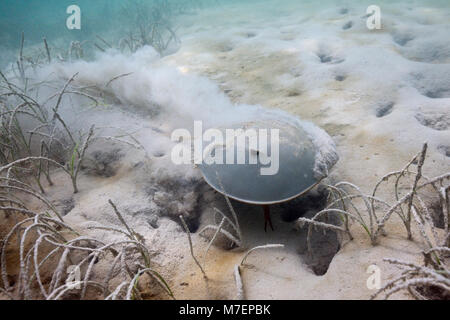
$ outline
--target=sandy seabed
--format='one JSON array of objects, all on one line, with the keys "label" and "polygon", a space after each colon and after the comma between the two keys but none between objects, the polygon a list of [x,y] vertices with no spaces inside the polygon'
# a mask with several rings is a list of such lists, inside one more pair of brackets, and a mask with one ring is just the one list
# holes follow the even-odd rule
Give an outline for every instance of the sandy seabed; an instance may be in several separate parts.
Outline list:
[{"label": "sandy seabed", "polygon": [[[118,224],[107,203],[112,198],[127,215],[131,225],[143,236],[154,254],[152,259],[159,266],[178,299],[235,299],[234,267],[248,248],[269,243],[284,244],[285,248],[254,252],[241,272],[247,299],[367,299],[375,292],[367,287],[368,267],[375,264],[381,268],[382,283],[393,279],[401,271],[383,262],[383,258],[393,258],[420,263],[422,243],[407,240],[402,222],[395,216],[386,227],[387,235],[374,247],[359,224],[351,226],[354,241],[325,237],[318,245],[324,247],[324,259],[331,262],[324,275],[316,275],[304,259],[304,232],[297,230],[293,222],[285,222],[275,208],[273,216],[276,231],[264,232],[262,214],[258,208],[236,204],[243,235],[243,249],[228,250],[229,244],[223,238],[211,248],[205,260],[206,281],[190,256],[186,236],[177,220],[178,215],[188,212],[190,226],[197,231],[214,220],[213,206],[227,211],[225,201],[202,182],[198,169],[189,166],[178,168],[170,163],[170,131],[176,128],[193,126],[193,120],[202,120],[212,126],[244,118],[264,108],[280,109],[322,127],[335,141],[340,158],[329,178],[330,182],[349,181],[369,193],[383,174],[401,169],[428,141],[429,150],[424,170],[429,177],[450,172],[450,8],[438,9],[404,3],[383,5],[382,30],[367,30],[364,5],[329,6],[319,11],[312,5],[294,2],[281,6],[272,3],[232,5],[202,10],[192,15],[183,16],[179,22],[181,45],[178,51],[160,59],[147,47],[130,56],[113,53],[105,54],[93,62],[78,62],[68,65],[55,64],[42,71],[42,76],[67,77],[78,71],[77,83],[85,85],[99,83],[116,75],[134,73],[111,84],[110,101],[118,111],[107,115],[101,112],[88,116],[105,124],[113,122],[124,127],[145,127],[137,135],[151,157],[146,161],[141,153],[123,149],[115,162],[112,177],[93,175],[86,170],[80,178],[80,193],[74,196],[69,189],[59,187],[70,182],[62,173],[56,173],[54,187],[48,187],[48,196],[62,206],[70,204],[65,220],[80,230],[97,223]],[[193,233],[194,248],[200,259],[208,244],[207,239]],[[149,110],[162,110],[160,116],[148,119]],[[411,298],[404,293],[397,293],[393,298]],[[95,232],[96,237],[107,237],[107,233]],[[379,196],[388,198],[392,195],[386,191]]]}]

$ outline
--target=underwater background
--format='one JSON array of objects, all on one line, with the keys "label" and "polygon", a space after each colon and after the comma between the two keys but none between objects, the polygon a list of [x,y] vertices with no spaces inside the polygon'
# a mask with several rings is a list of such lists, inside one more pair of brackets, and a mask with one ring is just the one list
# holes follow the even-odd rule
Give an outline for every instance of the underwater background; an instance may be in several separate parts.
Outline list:
[{"label": "underwater background", "polygon": [[[99,231],[85,229],[93,224],[118,226],[108,202],[112,198],[124,212],[127,219],[149,243],[166,278],[174,281],[177,298],[226,299],[234,297],[233,271],[240,253],[231,250],[225,238],[209,253],[207,273],[216,279],[207,285],[187,254],[186,234],[179,224],[179,216],[184,216],[195,241],[196,252],[208,244],[195,232],[218,222],[213,209],[228,210],[226,201],[205,184],[198,169],[191,164],[178,166],[170,159],[174,144],[170,134],[181,128],[192,131],[194,121],[202,121],[204,128],[221,127],[262,119],[269,114],[298,120],[301,127],[318,127],[316,149],[336,151],[340,159],[329,173],[327,184],[347,181],[366,194],[374,195],[373,188],[386,180],[384,175],[415,164],[427,141],[425,174],[429,177],[437,177],[450,170],[450,0],[351,1],[347,0],[190,0],[95,0],[0,0],[0,107],[4,108],[4,140],[17,133],[17,158],[46,153],[73,168],[79,145],[87,146],[91,131],[95,138],[80,169],[78,193],[74,195],[65,171],[57,170],[51,174],[55,184],[42,186],[46,195],[57,203],[69,224],[97,236]],[[391,238],[380,235],[381,245],[372,247],[364,228],[356,228],[355,240],[344,246],[335,233],[319,232],[314,246],[318,253],[312,260],[307,243],[308,228],[296,228],[295,220],[303,216],[312,217],[325,206],[326,195],[316,190],[305,198],[274,210],[275,231],[266,233],[262,227],[262,208],[236,204],[247,248],[273,243],[284,243],[286,248],[256,255],[257,267],[245,271],[246,291],[250,299],[368,299],[374,293],[366,288],[367,266],[388,257],[423,263],[415,242],[407,241],[401,219],[396,216],[385,226]],[[81,9],[81,29],[69,30],[65,24],[70,15],[66,11],[73,4]],[[373,18],[368,9],[373,4],[381,10],[380,28],[370,29],[367,23]],[[376,194],[392,203],[398,203],[398,193],[387,188]],[[434,212],[440,211],[431,195],[426,204]],[[389,280],[398,272],[388,267],[382,271]],[[42,119],[33,114],[35,106],[41,106]],[[116,241],[116,235],[101,234],[108,241]],[[372,208],[363,217],[372,224]],[[46,140],[54,147],[44,150]],[[410,190],[401,186],[400,195]],[[31,138],[24,140],[23,131]],[[54,136],[61,141],[53,144]]]},{"label": "underwater background", "polygon": [[[144,18],[156,21],[163,19],[165,23],[176,26],[178,18],[184,15],[194,15],[203,10],[216,8],[224,11],[225,16],[228,7],[235,7],[241,13],[250,17],[263,13],[267,20],[261,22],[261,28],[272,20],[288,12],[302,17],[306,14],[320,14],[335,7],[341,10],[345,10],[355,4],[361,7],[368,6],[373,4],[392,9],[400,15],[402,10],[413,10],[416,6],[425,7],[431,10],[447,10],[450,6],[450,2],[446,0],[382,1],[355,1],[333,0],[320,1],[306,0],[301,1],[295,0],[165,0],[95,0],[1,0],[0,5],[0,44],[1,48],[0,59],[2,67],[8,61],[13,59],[20,47],[21,32],[25,33],[26,45],[40,43],[45,36],[49,41],[56,40],[66,42],[91,40],[96,34],[109,35],[113,37],[119,37],[133,28]],[[71,5],[76,5],[81,8],[82,20],[82,30],[69,30],[66,26],[66,20],[69,15],[65,10]]]}]

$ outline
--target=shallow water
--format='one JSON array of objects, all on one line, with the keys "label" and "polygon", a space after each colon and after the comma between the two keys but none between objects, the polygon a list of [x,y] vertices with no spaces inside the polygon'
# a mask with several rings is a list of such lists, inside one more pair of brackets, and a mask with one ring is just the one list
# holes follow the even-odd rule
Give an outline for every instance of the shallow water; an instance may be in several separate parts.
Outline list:
[{"label": "shallow water", "polygon": [[[302,1],[286,0],[282,1],[270,0],[196,0],[187,1],[183,0],[122,0],[118,1],[98,0],[94,1],[84,0],[3,0],[0,4],[0,40],[1,46],[9,50],[18,50],[20,46],[20,40],[21,32],[25,33],[27,44],[38,43],[45,37],[50,40],[79,41],[91,40],[97,34],[119,36],[135,27],[136,19],[132,16],[127,15],[127,10],[139,10],[150,18],[156,10],[163,15],[175,25],[183,15],[196,15],[203,10],[217,9],[221,11],[233,21],[232,12],[239,12],[239,16],[245,19],[246,15],[250,19],[260,16],[259,27],[264,28],[280,17],[290,17],[295,16],[300,19],[326,15],[330,18],[332,13],[336,13],[335,18],[339,18],[339,14],[344,15],[350,15],[356,13],[354,8],[358,8],[361,16],[365,15],[364,9],[374,2],[369,0],[360,1],[356,4],[350,1],[338,0],[314,1],[310,0]],[[436,24],[442,19],[449,19],[449,2],[445,0],[415,0],[413,1],[377,1],[378,5],[393,18],[401,18],[409,15],[411,26],[415,23],[432,24],[434,16]],[[82,30],[67,30],[66,21],[69,15],[65,10],[71,5],[77,5],[81,8],[82,20]],[[236,21],[235,25],[238,26],[245,21]],[[203,22],[200,16],[197,22]],[[350,28],[351,23],[345,27]]]},{"label": "shallow water", "polygon": [[[368,15],[369,0],[354,2],[341,0],[315,1],[286,1],[264,0],[232,1],[209,0],[193,1],[169,0],[142,1],[138,0],[111,1],[29,0],[4,0],[0,4],[0,67],[5,71],[15,70],[20,51],[22,32],[24,36],[23,60],[36,72],[36,65],[43,68],[48,76],[47,55],[42,38],[47,38],[52,63],[50,68],[60,68],[55,63],[63,61],[63,67],[75,71],[81,65],[80,61],[97,61],[97,74],[85,75],[85,81],[92,81],[105,70],[97,58],[103,50],[116,57],[108,62],[116,66],[116,70],[110,70],[102,76],[112,76],[131,69],[142,69],[149,64],[173,68],[173,75],[163,72],[155,82],[161,82],[161,78],[172,79],[165,86],[184,86],[184,80],[176,80],[176,72],[209,78],[210,84],[203,83],[190,89],[190,93],[180,91],[180,104],[174,107],[179,114],[197,115],[201,105],[206,103],[214,111],[201,115],[211,120],[213,113],[230,107],[230,103],[223,100],[223,91],[233,103],[257,105],[279,108],[328,128],[330,135],[345,134],[336,128],[372,121],[365,130],[394,130],[403,115],[408,127],[421,129],[425,138],[434,144],[434,150],[447,150],[448,146],[445,137],[449,129],[448,102],[450,95],[450,2],[445,0],[378,1],[380,28],[370,29],[368,23],[374,16]],[[127,92],[126,98],[141,106],[167,102],[164,94],[150,99],[137,92]],[[66,13],[67,6],[76,4],[80,9],[80,29],[69,29],[66,23],[71,14]],[[412,144],[408,136],[413,133],[404,129],[398,136],[407,145]],[[159,57],[142,50],[145,45],[155,47]],[[208,99],[197,98],[208,89]],[[242,107],[239,115],[231,118],[243,118],[245,112]],[[219,94],[211,87],[211,83],[219,87]],[[140,84],[149,80],[143,75]],[[118,61],[122,61],[123,71]]]},{"label": "shallow water", "polygon": [[[23,61],[30,64],[26,72],[30,79],[45,81],[51,77],[58,82],[78,72],[80,84],[105,83],[119,75],[133,73],[114,84],[111,94],[121,102],[113,104],[120,109],[139,114],[163,115],[166,131],[180,126],[190,128],[194,120],[202,120],[211,125],[242,121],[267,108],[280,109],[321,126],[330,134],[341,148],[373,141],[376,154],[381,147],[398,150],[400,160],[427,140],[441,162],[448,163],[448,148],[450,79],[450,3],[446,1],[378,1],[380,28],[368,28],[368,22],[374,17],[367,13],[372,1],[351,2],[342,0],[316,1],[277,1],[273,0],[227,1],[214,0],[192,1],[171,0],[145,1],[134,0],[118,1],[71,1],[5,0],[0,3],[0,67],[16,77],[22,31],[24,35]],[[67,29],[66,20],[72,15],[65,12],[67,7],[74,4],[80,8],[80,29]],[[111,111],[108,116],[94,117],[95,121],[117,123],[116,116]],[[392,166],[392,158],[372,165],[383,168]],[[168,153],[163,146],[166,142],[158,142],[155,153]],[[49,63],[43,40],[44,36],[48,41],[51,63]],[[384,142],[396,139],[392,146]],[[78,100],[80,108],[87,102]]]},{"label": "shallow water", "polygon": [[[322,150],[337,149],[340,159],[327,181],[350,181],[369,193],[380,177],[404,166],[422,147],[424,140],[430,144],[425,172],[430,177],[450,171],[450,2],[446,0],[424,1],[377,1],[381,11],[381,29],[367,28],[367,9],[374,1],[224,0],[113,1],[103,0],[1,0],[0,5],[0,69],[13,83],[31,94],[51,112],[55,102],[55,94],[74,75],[70,88],[87,95],[63,95],[59,111],[74,132],[86,132],[93,124],[99,129],[99,135],[124,137],[123,132],[132,132],[136,140],[125,146],[104,141],[93,146],[92,158],[80,176],[80,193],[74,199],[64,177],[56,178],[48,196],[71,203],[66,220],[84,228],[87,223],[113,224],[107,201],[113,197],[130,214],[126,217],[146,238],[156,242],[162,263],[173,263],[173,275],[182,279],[193,271],[180,262],[180,255],[185,255],[184,238],[175,222],[182,213],[190,226],[202,227],[214,220],[211,208],[218,207],[227,210],[224,200],[204,184],[199,171],[191,165],[177,166],[169,159],[173,143],[169,134],[179,128],[192,129],[194,121],[201,120],[206,127],[231,125],[273,114],[295,116],[323,128],[333,139],[317,139]],[[367,265],[386,257],[381,245],[373,251],[366,250],[365,235],[361,235],[335,260],[327,277],[317,278],[301,264],[298,253],[305,245],[305,235],[293,232],[294,222],[275,218],[276,230],[268,234],[263,231],[262,212],[245,205],[236,205],[246,242],[250,247],[268,243],[286,243],[287,250],[273,253],[277,256],[276,267],[271,254],[255,256],[261,269],[250,270],[249,297],[298,298],[368,298],[370,294],[365,287]],[[217,250],[210,268],[219,274],[218,278],[230,283],[236,254]],[[77,4],[81,10],[81,30],[69,30],[66,25],[68,5]],[[320,273],[325,272],[339,245],[332,236],[325,246],[326,264]],[[22,59],[27,66],[22,77],[16,63],[19,59],[22,31],[25,39]],[[192,287],[182,295],[189,297],[211,298],[210,294]],[[388,226],[404,238],[400,222]],[[389,243],[388,248],[397,255],[406,252]],[[0,104],[19,105],[20,101],[2,99]],[[44,47],[43,36],[48,40],[50,60]],[[133,143],[137,141],[145,149],[147,158]],[[300,207],[310,215],[318,209]],[[233,287],[222,296],[232,297]],[[224,285],[217,285],[221,298]],[[197,246],[206,245],[197,238]],[[89,94],[98,99],[94,104]],[[388,190],[383,196],[393,196]],[[23,122],[31,128],[33,123]]]}]

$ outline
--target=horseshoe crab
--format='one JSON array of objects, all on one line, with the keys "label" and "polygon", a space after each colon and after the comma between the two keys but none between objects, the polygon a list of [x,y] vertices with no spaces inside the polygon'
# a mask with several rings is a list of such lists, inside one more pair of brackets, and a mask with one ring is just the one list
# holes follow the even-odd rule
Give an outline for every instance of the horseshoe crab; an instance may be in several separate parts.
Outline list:
[{"label": "horseshoe crab", "polygon": [[[226,159],[231,161],[202,162],[199,166],[205,181],[214,189],[225,196],[244,203],[263,206],[265,218],[265,231],[268,224],[273,228],[270,216],[270,205],[285,202],[301,196],[316,186],[327,176],[329,171],[339,159],[332,139],[326,132],[312,124],[287,115],[276,114],[276,116],[266,117],[258,120],[242,122],[234,125],[227,129],[223,128],[218,128],[227,138],[204,149],[204,157],[216,157],[220,155],[219,159]],[[278,170],[272,174],[262,174],[263,170],[275,165],[266,161],[278,151],[278,158],[272,157],[272,161],[278,161]],[[271,139],[265,144],[260,134],[265,130],[271,133]],[[239,155],[245,154],[246,163],[237,164]],[[234,130],[234,136],[228,137],[227,132],[230,128]],[[258,137],[257,146],[255,142],[254,131]],[[279,137],[272,139],[275,132]]]}]

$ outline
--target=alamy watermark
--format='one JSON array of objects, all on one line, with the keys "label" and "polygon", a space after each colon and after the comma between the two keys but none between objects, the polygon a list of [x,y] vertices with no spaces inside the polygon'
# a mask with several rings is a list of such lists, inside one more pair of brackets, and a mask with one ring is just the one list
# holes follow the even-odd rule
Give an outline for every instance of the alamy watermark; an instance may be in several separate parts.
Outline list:
[{"label": "alamy watermark", "polygon": [[75,30],[73,29],[80,30],[81,28],[81,10],[79,6],[75,5],[71,5],[67,8],[66,13],[70,15],[69,16],[66,21],[66,25],[69,30]]},{"label": "alamy watermark", "polygon": [[79,266],[77,265],[72,265],[68,266],[67,271],[68,276],[65,283],[66,283],[67,288],[72,289],[81,289],[81,271]]},{"label": "alamy watermark", "polygon": [[381,19],[381,8],[376,5],[372,5],[367,8],[366,13],[367,13],[366,17],[367,17],[366,25],[369,30],[379,30],[382,28]]},{"label": "alamy watermark", "polygon": [[173,132],[171,137],[172,141],[177,143],[173,148],[171,154],[172,162],[177,165],[193,163],[197,165],[204,164],[210,165],[214,164],[241,165],[247,164],[252,165],[261,165],[260,172],[261,175],[276,175],[279,170],[279,144],[280,134],[279,129],[225,129],[225,135],[222,130],[212,128],[203,132],[203,123],[200,121],[195,121],[193,138],[190,131],[186,129],[178,129]]},{"label": "alamy watermark", "polygon": [[367,268],[366,273],[370,274],[366,282],[367,288],[370,290],[379,290],[381,287],[381,269],[376,265],[371,265]]}]

